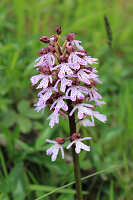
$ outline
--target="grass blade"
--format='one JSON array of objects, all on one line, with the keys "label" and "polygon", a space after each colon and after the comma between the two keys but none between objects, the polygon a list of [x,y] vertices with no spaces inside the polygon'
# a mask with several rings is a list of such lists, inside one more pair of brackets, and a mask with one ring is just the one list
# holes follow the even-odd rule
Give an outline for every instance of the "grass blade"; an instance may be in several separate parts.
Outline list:
[{"label": "grass blade", "polygon": [[[58,188],[52,186],[48,186],[36,185],[29,185],[29,190],[33,191],[37,191],[52,192],[54,189],[54,191],[58,189]],[[68,194],[75,194],[76,192],[76,190],[72,189],[63,189],[59,192],[61,193]],[[84,191],[83,190],[83,194],[88,194],[88,192]]]},{"label": "grass blade", "polygon": [[[115,165],[112,167],[105,169],[104,169],[100,171],[87,176],[81,179],[82,181],[94,176],[98,175],[99,174],[107,172],[111,170],[115,170],[116,169],[124,166],[126,164],[124,163],[120,163],[122,164]],[[48,193],[34,200],[39,200],[44,198],[54,193],[56,193],[65,188],[69,186],[74,184],[76,182],[74,181],[61,187],[56,189],[55,190]],[[133,162],[130,161],[126,163],[128,164],[132,165],[131,164],[133,165]]]}]

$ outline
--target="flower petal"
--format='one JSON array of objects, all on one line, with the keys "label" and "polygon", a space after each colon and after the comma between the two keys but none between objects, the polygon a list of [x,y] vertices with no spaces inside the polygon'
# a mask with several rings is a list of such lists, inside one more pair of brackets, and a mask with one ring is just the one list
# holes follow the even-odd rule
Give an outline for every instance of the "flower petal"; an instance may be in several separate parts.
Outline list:
[{"label": "flower petal", "polygon": [[90,151],[90,147],[81,142],[79,142],[80,144],[80,148],[81,148],[87,151]]},{"label": "flower petal", "polygon": [[57,142],[52,140],[46,139],[45,141],[49,143],[52,143],[57,144]]},{"label": "flower petal", "polygon": [[69,149],[75,142],[76,141],[73,141],[65,148]]},{"label": "flower petal", "polygon": [[64,151],[62,146],[60,146],[62,157],[64,160]]}]

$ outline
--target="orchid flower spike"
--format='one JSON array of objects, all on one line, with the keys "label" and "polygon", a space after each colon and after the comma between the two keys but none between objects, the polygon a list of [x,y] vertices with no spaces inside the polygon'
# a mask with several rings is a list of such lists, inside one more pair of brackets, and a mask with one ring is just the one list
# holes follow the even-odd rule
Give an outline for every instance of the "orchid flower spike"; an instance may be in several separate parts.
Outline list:
[{"label": "orchid flower spike", "polygon": [[87,53],[81,45],[82,42],[78,40],[75,40],[76,34],[72,33],[67,34],[63,46],[60,46],[61,31],[61,27],[59,25],[56,29],[57,35],[53,35],[49,37],[45,36],[40,37],[40,41],[44,44],[48,44],[47,48],[42,48],[38,53],[39,57],[35,61],[35,66],[39,74],[31,77],[31,82],[33,86],[39,84],[35,88],[41,90],[38,94],[38,102],[33,106],[36,106],[35,110],[40,111],[41,109],[43,114],[46,107],[50,108],[51,113],[47,120],[50,120],[49,124],[52,129],[55,124],[59,123],[60,116],[64,116],[60,113],[66,114],[68,110],[67,104],[67,100],[70,99],[72,103],[73,109],[70,116],[74,113],[76,113],[77,118],[80,119],[79,121],[87,119],[84,123],[80,123],[81,125],[90,126],[95,125],[94,120],[90,123],[88,117],[91,118],[102,116],[105,118],[100,121],[105,122],[106,120],[106,116],[100,114],[96,116],[97,111],[93,112],[93,109],[96,109],[97,106],[101,107],[106,102],[102,101],[102,97],[97,91],[96,85],[98,83],[102,84],[98,77],[97,72],[98,72],[95,67],[97,59],[87,55]]},{"label": "orchid flower spike", "polygon": [[89,139],[91,139],[91,137],[89,137],[81,138],[81,137],[80,133],[73,133],[71,137],[72,142],[67,146],[67,149],[69,149],[74,143],[76,147],[75,146],[75,151],[78,155],[80,153],[81,149],[83,149],[87,151],[90,151],[90,147],[81,142],[82,141]]},{"label": "orchid flower spike", "polygon": [[[97,88],[97,84],[101,84],[103,83],[99,80],[98,71],[96,68],[97,62],[98,59],[87,55],[87,53],[82,46],[82,42],[75,39],[76,35],[75,33],[70,33],[66,35],[66,38],[62,46],[60,44],[61,35],[62,31],[60,25],[56,29],[56,34],[49,37],[45,36],[40,37],[40,41],[48,46],[38,51],[39,57],[35,60],[35,64],[36,70],[38,74],[31,77],[32,86],[35,86],[38,91],[39,88],[38,97],[38,101],[33,105],[37,107],[35,109],[38,113],[41,109],[44,115],[46,107],[47,109],[48,107],[50,114],[47,119],[49,122],[49,126],[52,128],[60,122],[61,116],[63,119],[68,118],[74,115],[77,122],[81,125],[86,127],[90,127],[95,126],[95,118],[99,120],[105,124],[107,117],[97,111],[97,107],[102,107],[105,103],[102,99],[102,97]],[[64,158],[64,153],[62,145],[66,140],[62,138],[58,138],[54,141],[46,139],[46,142],[52,143],[55,145],[47,150],[47,155],[52,155],[52,161],[55,161],[60,148],[61,150],[63,160]],[[71,137],[71,143],[67,147],[68,150],[74,143],[76,153],[78,153],[83,149],[90,152],[90,147],[80,142],[92,138],[88,137],[82,138],[80,134],[74,133]],[[68,101],[71,105],[71,109],[69,109]]]}]

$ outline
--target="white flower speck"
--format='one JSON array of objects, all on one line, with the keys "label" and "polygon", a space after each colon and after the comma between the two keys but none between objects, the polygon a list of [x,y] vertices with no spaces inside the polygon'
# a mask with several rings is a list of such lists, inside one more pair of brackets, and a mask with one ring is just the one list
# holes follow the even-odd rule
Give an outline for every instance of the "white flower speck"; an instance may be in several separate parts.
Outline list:
[{"label": "white flower speck", "polygon": [[52,153],[52,158],[51,156],[52,161],[55,161],[57,157],[59,150],[60,148],[61,150],[62,157],[64,160],[64,153],[62,145],[58,144],[58,142],[52,140],[46,139],[46,142],[52,143],[55,145],[53,146],[48,149],[47,149],[46,153],[47,155],[51,155]]},{"label": "white flower speck", "polygon": [[76,153],[79,154],[82,148],[83,149],[87,151],[90,151],[90,147],[81,142],[82,141],[89,139],[91,139],[91,137],[86,137],[84,138],[76,139],[70,143],[67,147],[68,150],[74,143],[76,145],[75,150]]}]

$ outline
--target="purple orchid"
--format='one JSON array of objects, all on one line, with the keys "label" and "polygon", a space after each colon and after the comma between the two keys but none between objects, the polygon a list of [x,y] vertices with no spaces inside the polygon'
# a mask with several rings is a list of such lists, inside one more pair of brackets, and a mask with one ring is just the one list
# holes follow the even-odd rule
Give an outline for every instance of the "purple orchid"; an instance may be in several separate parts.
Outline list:
[{"label": "purple orchid", "polygon": [[[56,31],[58,36],[53,35],[50,37],[44,36],[39,39],[49,45],[45,48],[42,48],[38,53],[39,57],[35,61],[35,66],[39,74],[30,78],[32,85],[36,85],[38,83],[37,89],[41,89],[38,94],[38,103],[34,104],[38,113],[41,109],[44,113],[44,108],[48,107],[51,113],[47,120],[50,120],[49,124],[52,129],[54,125],[59,123],[59,119],[60,115],[64,120],[67,113],[70,118],[74,113],[76,114],[77,122],[86,127],[90,127],[95,125],[94,118],[96,118],[102,122],[104,122],[107,120],[106,116],[96,111],[97,106],[101,107],[106,102],[100,101],[102,97],[97,91],[96,85],[98,83],[102,84],[98,77],[97,72],[98,72],[95,66],[97,63],[98,58],[92,58],[91,56],[87,56],[87,53],[81,45],[82,42],[78,40],[75,40],[75,33],[71,33],[66,35],[66,40],[62,46],[62,48],[59,44],[60,37],[61,31],[61,27],[57,27]],[[67,147],[68,148],[74,144],[76,145],[76,152],[79,153],[81,149],[89,150],[91,149],[82,143],[85,138],[74,139]],[[56,144],[48,150],[47,149],[47,154],[52,154],[52,159],[54,162],[60,148],[63,153],[62,147],[57,141],[51,142]],[[68,114],[68,101],[71,101],[72,108]],[[90,139],[90,137],[86,138],[86,139]],[[48,139],[47,142],[50,142]]]}]

